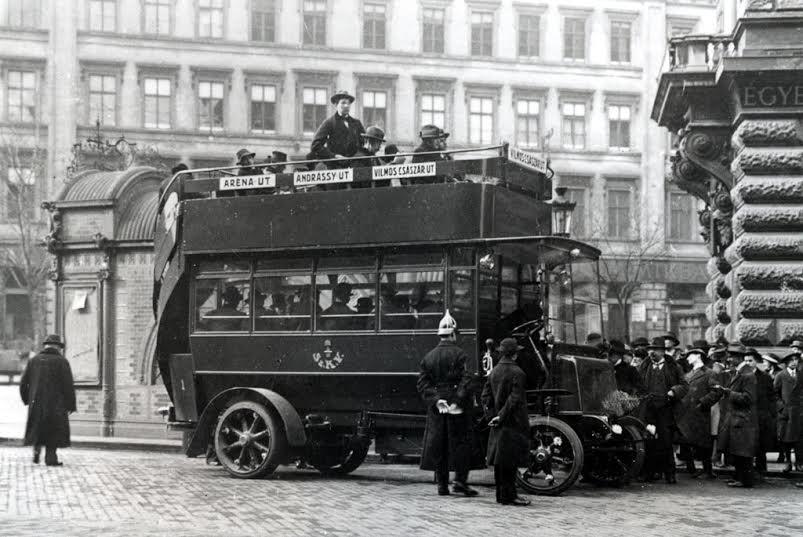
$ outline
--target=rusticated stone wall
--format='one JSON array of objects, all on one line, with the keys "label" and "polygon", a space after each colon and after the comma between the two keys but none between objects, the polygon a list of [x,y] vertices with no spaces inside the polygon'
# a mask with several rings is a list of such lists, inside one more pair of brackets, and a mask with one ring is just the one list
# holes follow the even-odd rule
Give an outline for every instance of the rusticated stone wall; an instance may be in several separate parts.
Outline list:
[{"label": "rusticated stone wall", "polygon": [[732,139],[734,154],[731,167],[735,183],[732,194],[735,205],[733,221],[734,243],[726,250],[726,259],[732,269],[726,274],[713,274],[712,287],[719,281],[729,289],[731,297],[718,299],[712,306],[714,314],[725,314],[737,320],[731,335],[745,344],[758,346],[782,345],[792,339],[803,339],[803,124],[801,119],[744,119],[736,129]]}]

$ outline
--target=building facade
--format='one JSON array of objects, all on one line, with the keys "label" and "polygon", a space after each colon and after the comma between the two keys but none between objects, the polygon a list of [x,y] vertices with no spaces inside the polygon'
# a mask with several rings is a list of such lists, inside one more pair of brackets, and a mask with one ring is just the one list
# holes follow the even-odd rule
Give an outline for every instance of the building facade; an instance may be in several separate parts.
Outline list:
[{"label": "building facade", "polygon": [[[37,200],[52,199],[65,180],[74,144],[94,136],[99,122],[101,136],[156,147],[168,166],[182,160],[193,168],[232,164],[236,150],[247,146],[261,158],[278,149],[300,159],[307,153],[314,129],[332,110],[327,98],[337,89],[347,89],[358,97],[352,112],[366,124],[379,124],[402,150],[414,148],[421,125],[434,122],[451,132],[450,147],[486,146],[504,141],[535,151],[549,151],[558,182],[576,203],[574,236],[600,244],[610,257],[607,320],[611,336],[655,334],[670,327],[683,333],[684,342],[703,333],[707,255],[697,232],[696,202],[664,181],[671,137],[648,119],[669,35],[713,32],[717,21],[713,0],[540,0],[3,0],[0,4],[0,120],[6,145],[9,138],[29,155],[41,155],[41,169],[30,186]],[[635,290],[627,305],[616,299],[617,283],[632,282]],[[15,243],[5,207],[0,232],[5,248]],[[4,315],[21,315],[12,310],[7,300]]]}]

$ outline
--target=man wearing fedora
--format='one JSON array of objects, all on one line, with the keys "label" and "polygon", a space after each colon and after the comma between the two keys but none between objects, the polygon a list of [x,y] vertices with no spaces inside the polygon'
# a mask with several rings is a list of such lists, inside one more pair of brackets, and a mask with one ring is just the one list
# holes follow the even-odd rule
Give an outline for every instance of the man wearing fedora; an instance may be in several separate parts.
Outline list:
[{"label": "man wearing fedora", "polygon": [[803,451],[800,446],[803,417],[801,413],[801,400],[803,396],[803,381],[800,377],[799,361],[800,355],[796,352],[791,352],[782,358],[783,370],[777,374],[774,380],[774,387],[777,397],[778,419],[778,438],[786,463],[785,473],[790,473],[793,467],[791,454],[794,447],[796,457],[794,466],[800,469],[803,465],[801,458]]},{"label": "man wearing fedora", "polygon": [[[413,163],[431,162],[448,161],[453,160],[449,154],[442,153],[447,149],[447,143],[446,141],[450,134],[439,127],[430,124],[423,126],[419,134],[421,140],[421,144],[413,150],[414,154],[412,158]],[[420,184],[443,183],[446,179],[445,174],[433,177],[417,178],[416,183]]]},{"label": "man wearing fedora", "polygon": [[49,466],[61,466],[57,456],[57,447],[70,447],[70,431],[68,415],[76,410],[76,399],[72,373],[69,363],[62,355],[64,344],[60,336],[51,334],[45,338],[41,352],[32,358],[28,363],[20,381],[20,393],[23,403],[29,407],[24,440],[24,445],[33,445],[33,462],[39,464],[41,449],[45,445],[45,463]]},{"label": "man wearing fedora", "polygon": [[756,471],[763,475],[767,470],[767,452],[775,452],[777,445],[776,439],[777,433],[777,405],[773,382],[773,378],[767,373],[767,365],[763,356],[755,348],[747,348],[747,357],[752,358],[757,390],[756,407],[758,426],[758,442],[756,447],[755,464]]},{"label": "man wearing fedora", "polygon": [[204,316],[203,321],[208,331],[239,331],[248,329],[248,315],[237,308],[243,299],[243,295],[237,287],[230,285],[226,287],[221,295],[221,305],[217,308],[208,312]]},{"label": "man wearing fedora", "polygon": [[613,339],[609,343],[608,359],[613,366],[618,390],[626,393],[630,395],[640,395],[644,389],[642,378],[637,368],[629,364],[624,360],[624,356],[627,351],[623,343],[619,340]]},{"label": "man wearing fedora", "polygon": [[321,324],[320,329],[325,330],[348,330],[354,328],[355,316],[357,312],[348,305],[351,299],[354,294],[352,285],[347,282],[340,282],[335,285],[332,291],[332,302],[330,306],[321,312]]},{"label": "man wearing fedora", "polygon": [[[359,120],[349,115],[350,107],[356,98],[346,91],[342,90],[337,92],[331,97],[330,102],[335,106],[336,112],[324,121],[319,127],[313,138],[310,155],[314,158],[321,159],[346,159],[355,155],[362,145],[361,134],[365,132],[365,128]],[[351,166],[350,161],[346,160],[341,162],[327,162],[326,166],[330,168],[341,168]]]},{"label": "man wearing fedora", "polygon": [[516,363],[517,353],[523,349],[514,338],[504,338],[498,348],[501,358],[491,371],[483,389],[481,398],[485,416],[489,421],[489,437],[487,449],[487,463],[493,466],[496,489],[496,502],[504,505],[527,506],[530,501],[517,495],[515,484],[517,468],[527,466],[529,449],[529,421],[525,388],[527,380],[526,374]]},{"label": "man wearing fedora", "polygon": [[239,176],[257,175],[261,174],[261,169],[255,165],[254,159],[256,155],[252,152],[245,148],[238,150],[236,154],[237,161],[236,165],[240,167],[237,174]]},{"label": "man wearing fedora", "polygon": [[[710,478],[714,478],[711,456],[713,437],[711,433],[711,407],[719,400],[719,395],[714,388],[713,373],[707,366],[709,361],[708,346],[706,340],[697,340],[692,343],[692,348],[686,354],[686,359],[692,369],[686,376],[689,387],[688,392],[679,404],[677,425],[682,437],[681,443],[685,448],[682,452],[686,456],[681,458],[685,460],[687,471],[696,478],[703,474]],[[695,459],[701,459],[704,467],[701,474],[695,468]]]},{"label": "man wearing fedora", "polygon": [[673,448],[676,419],[675,415],[677,403],[687,394],[688,386],[678,365],[667,357],[664,337],[655,337],[648,347],[649,359],[640,366],[639,372],[643,380],[647,397],[640,407],[641,419],[654,429],[653,436],[647,442],[646,448],[647,453],[644,473],[648,481],[655,479],[655,473],[663,474],[666,482],[671,485],[676,483],[675,462]]}]

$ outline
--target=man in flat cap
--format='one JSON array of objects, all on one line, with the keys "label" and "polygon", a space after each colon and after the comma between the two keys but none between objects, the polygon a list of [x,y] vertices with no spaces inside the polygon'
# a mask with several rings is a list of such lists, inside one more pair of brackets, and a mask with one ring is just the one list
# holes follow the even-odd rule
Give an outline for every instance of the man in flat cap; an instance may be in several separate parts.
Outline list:
[{"label": "man in flat cap", "polygon": [[491,371],[483,390],[481,398],[486,417],[489,421],[490,428],[487,452],[487,462],[494,467],[497,503],[505,505],[526,506],[530,501],[517,495],[515,481],[518,467],[524,467],[528,465],[529,442],[529,421],[525,388],[527,380],[525,372],[516,364],[517,353],[523,349],[514,338],[504,338],[498,348],[501,358]]},{"label": "man in flat cap", "polygon": [[23,403],[29,407],[24,440],[24,445],[33,445],[33,462],[37,465],[40,461],[41,447],[46,447],[45,462],[47,466],[61,466],[57,456],[57,448],[70,446],[70,431],[68,415],[76,410],[76,399],[72,373],[69,363],[62,355],[64,344],[60,336],[50,335],[45,338],[42,351],[29,361],[20,381],[20,393]]},{"label": "man in flat cap", "polygon": [[[355,155],[362,145],[361,134],[365,132],[365,128],[359,120],[349,115],[350,107],[356,98],[346,91],[342,90],[335,93],[330,100],[336,110],[334,114],[325,120],[319,127],[313,138],[310,157],[320,159],[346,159]],[[327,162],[326,166],[330,168],[342,168],[352,165],[348,159],[341,162]]]}]

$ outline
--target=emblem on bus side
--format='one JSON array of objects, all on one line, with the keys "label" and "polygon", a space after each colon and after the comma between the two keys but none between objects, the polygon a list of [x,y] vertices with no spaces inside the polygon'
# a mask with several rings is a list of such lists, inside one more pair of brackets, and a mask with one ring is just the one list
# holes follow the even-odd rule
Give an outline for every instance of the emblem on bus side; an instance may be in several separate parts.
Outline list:
[{"label": "emblem on bus side", "polygon": [[323,369],[330,370],[337,368],[342,363],[344,356],[338,351],[332,349],[331,341],[327,339],[324,342],[324,350],[322,353],[318,352],[312,354],[313,359],[318,366]]}]

